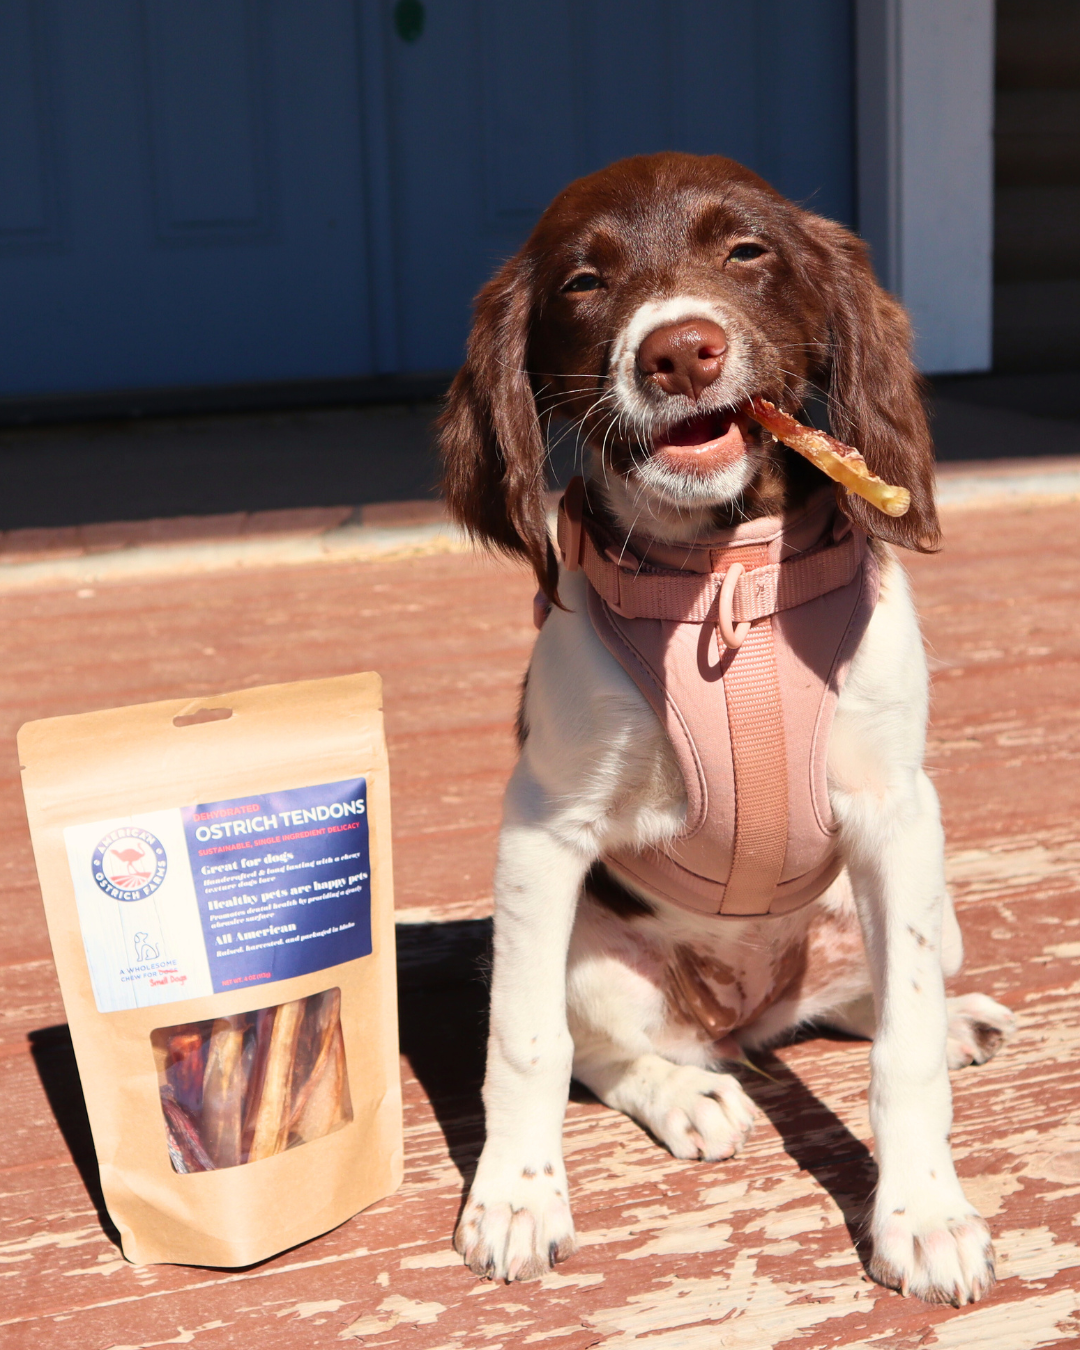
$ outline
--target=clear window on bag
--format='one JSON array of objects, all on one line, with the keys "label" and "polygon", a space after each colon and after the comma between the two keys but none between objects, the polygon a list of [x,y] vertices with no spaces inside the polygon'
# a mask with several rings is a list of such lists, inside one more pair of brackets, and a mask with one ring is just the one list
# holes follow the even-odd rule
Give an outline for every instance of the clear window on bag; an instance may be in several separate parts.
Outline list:
[{"label": "clear window on bag", "polygon": [[257,1161],[333,1132],[353,1119],[340,1017],[340,990],[335,988],[299,1000],[246,1013],[159,1028],[151,1032],[170,1159],[175,1172],[186,1173],[226,1168]]}]

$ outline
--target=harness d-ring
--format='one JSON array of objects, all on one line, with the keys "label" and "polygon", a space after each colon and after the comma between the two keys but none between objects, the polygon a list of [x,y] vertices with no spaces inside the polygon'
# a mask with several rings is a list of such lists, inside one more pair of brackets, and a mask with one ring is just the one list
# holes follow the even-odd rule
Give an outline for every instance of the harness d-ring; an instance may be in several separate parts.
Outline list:
[{"label": "harness d-ring", "polygon": [[742,643],[751,627],[750,621],[741,621],[737,625],[733,624],[733,606],[734,592],[738,581],[746,569],[741,563],[733,562],[726,569],[719,592],[718,625],[721,637],[728,648],[737,649]]}]

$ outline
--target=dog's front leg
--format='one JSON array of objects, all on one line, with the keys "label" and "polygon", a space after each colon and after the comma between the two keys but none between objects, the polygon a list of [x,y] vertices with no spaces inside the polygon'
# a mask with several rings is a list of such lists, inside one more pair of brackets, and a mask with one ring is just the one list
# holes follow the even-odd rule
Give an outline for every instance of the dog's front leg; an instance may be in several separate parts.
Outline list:
[{"label": "dog's front leg", "polygon": [[872,1223],[873,1255],[870,1272],[879,1282],[930,1301],[963,1304],[980,1298],[994,1283],[993,1255],[987,1226],[966,1199],[955,1172],[950,1149],[951,1093],[946,1061],[947,1017],[941,950],[945,887],[942,833],[936,792],[921,768],[895,766],[885,781],[832,795],[844,837],[874,988],[878,1024],[871,1055],[870,1113],[879,1173]]},{"label": "dog's front leg", "polygon": [[483,1092],[487,1137],[469,1196],[455,1232],[455,1247],[475,1273],[508,1280],[537,1278],[576,1248],[562,1149],[562,1132],[574,1051],[566,1017],[566,969],[568,945],[581,884],[591,859],[537,820],[540,791],[520,764],[508,788],[495,882],[494,954],[486,1077]]}]

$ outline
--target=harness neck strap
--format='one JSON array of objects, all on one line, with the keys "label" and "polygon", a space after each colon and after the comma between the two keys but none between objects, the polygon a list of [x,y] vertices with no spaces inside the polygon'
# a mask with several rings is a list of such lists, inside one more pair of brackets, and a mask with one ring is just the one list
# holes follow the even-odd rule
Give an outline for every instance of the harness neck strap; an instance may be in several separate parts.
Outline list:
[{"label": "harness neck strap", "polygon": [[732,563],[739,563],[740,575],[726,588],[725,603],[730,597],[730,617],[734,624],[749,623],[802,604],[851,582],[865,554],[865,541],[842,516],[811,549],[780,562],[769,562],[756,547],[713,545],[698,551],[709,553],[713,567],[705,571],[660,566],[620,552],[595,518],[586,515],[584,481],[576,477],[569,485],[558,507],[558,544],[567,571],[583,570],[593,588],[613,611],[627,619],[645,618],[694,623],[718,620],[718,601]]}]

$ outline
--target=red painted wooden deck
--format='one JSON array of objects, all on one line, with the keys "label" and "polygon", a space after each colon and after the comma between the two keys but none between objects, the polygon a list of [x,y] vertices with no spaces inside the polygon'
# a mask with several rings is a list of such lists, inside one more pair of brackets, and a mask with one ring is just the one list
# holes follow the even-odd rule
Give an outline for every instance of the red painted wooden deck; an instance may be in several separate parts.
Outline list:
[{"label": "red painted wooden deck", "polygon": [[[513,757],[511,721],[531,641],[529,579],[512,567],[457,554],[345,565],[338,562],[0,595],[4,679],[0,717],[0,981],[0,1345],[101,1350],[191,1343],[199,1349],[398,1345],[423,1350],[490,1350],[549,1342],[560,1350],[709,1347],[779,1350],[942,1347],[1025,1350],[1080,1341],[1080,1119],[1077,1115],[1080,987],[1080,502],[949,511],[944,553],[910,560],[936,676],[930,762],[945,806],[950,867],[969,954],[955,990],[984,989],[1019,1014],[1020,1034],[992,1064],[955,1074],[957,1166],[995,1232],[1001,1282],[988,1302],[958,1312],[909,1301],[867,1282],[854,1239],[873,1180],[865,1102],[867,1045],[819,1037],[779,1051],[763,1064],[776,1081],[749,1082],[764,1114],[744,1156],[725,1164],[675,1162],[635,1125],[576,1091],[566,1118],[566,1143],[581,1251],[542,1282],[508,1287],[475,1280],[449,1248],[450,1233],[481,1138],[482,965],[500,792]],[[246,1272],[126,1264],[97,1211],[93,1157],[50,955],[19,791],[13,734],[24,720],[66,712],[365,669],[383,673],[393,776],[407,1160],[402,1190],[328,1235]]]}]

